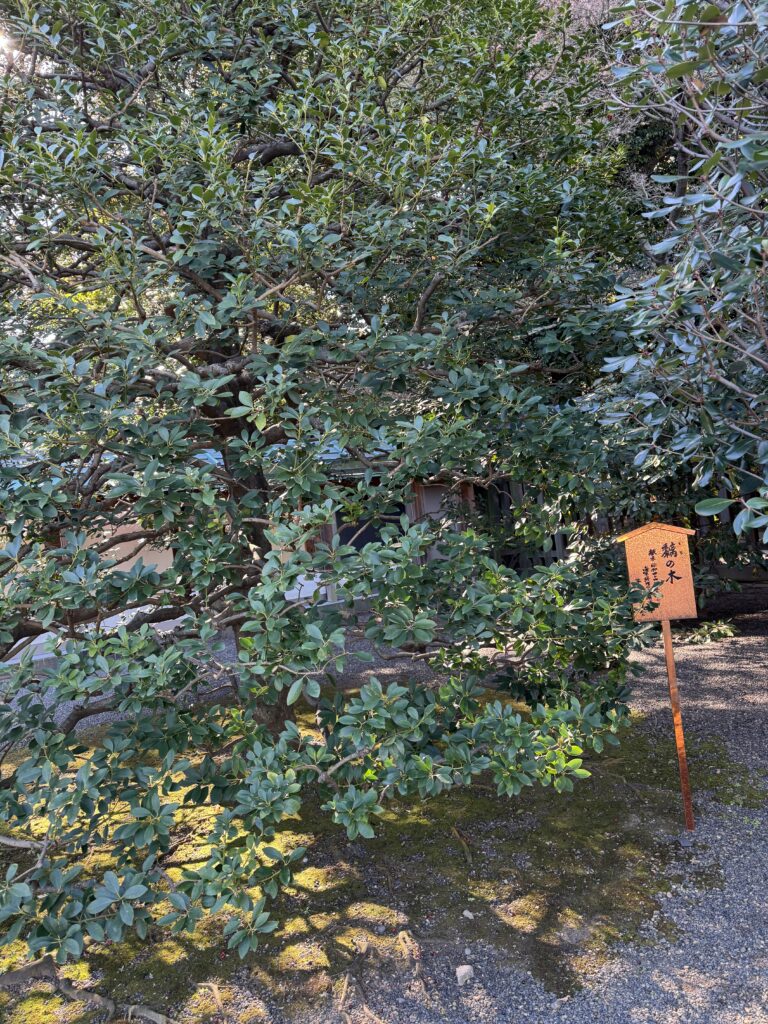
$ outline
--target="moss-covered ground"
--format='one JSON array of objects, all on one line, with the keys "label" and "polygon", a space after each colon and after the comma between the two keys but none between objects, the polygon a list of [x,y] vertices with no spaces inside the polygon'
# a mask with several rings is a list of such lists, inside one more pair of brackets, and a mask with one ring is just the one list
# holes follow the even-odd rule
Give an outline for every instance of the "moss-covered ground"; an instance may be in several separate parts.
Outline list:
[{"label": "moss-covered ground", "polygon": [[[280,908],[283,923],[258,952],[243,962],[227,951],[220,918],[208,920],[194,937],[156,933],[148,941],[91,947],[86,962],[65,970],[79,985],[90,985],[121,1003],[142,1002],[189,1024],[252,1024],[267,1019],[267,1002],[296,1006],[341,987],[348,970],[363,961],[379,970],[412,969],[416,960],[444,944],[487,943],[533,973],[558,995],[574,988],[587,968],[608,954],[613,942],[644,937],[643,925],[658,911],[660,894],[675,881],[673,838],[682,830],[676,759],[672,741],[653,740],[638,724],[623,736],[622,745],[588,762],[593,775],[566,796],[539,787],[512,801],[497,797],[490,784],[450,792],[434,800],[390,803],[373,840],[351,842],[308,800],[299,819],[287,823],[278,841],[286,846],[307,845],[307,858]],[[689,754],[694,793],[707,791],[721,801],[755,807],[767,797],[742,768],[730,762],[719,742],[691,740]],[[21,993],[0,992],[1,1024],[93,1024],[102,1018],[80,1004],[67,1002],[42,982]],[[0,969],[19,965],[21,949],[3,949]],[[717,870],[710,869],[694,879],[701,887],[720,884]],[[175,860],[194,855],[193,836]]]}]

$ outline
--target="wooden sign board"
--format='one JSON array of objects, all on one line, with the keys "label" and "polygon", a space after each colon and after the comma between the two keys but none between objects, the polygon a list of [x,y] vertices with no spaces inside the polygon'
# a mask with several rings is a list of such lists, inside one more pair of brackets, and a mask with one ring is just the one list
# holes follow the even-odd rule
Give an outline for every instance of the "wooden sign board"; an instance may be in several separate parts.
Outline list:
[{"label": "wooden sign board", "polygon": [[651,522],[617,539],[624,543],[630,582],[636,583],[649,590],[660,581],[661,587],[654,595],[655,608],[636,606],[634,618],[638,621],[657,621],[696,618],[697,612],[688,539],[696,531],[674,526]]},{"label": "wooden sign board", "polygon": [[663,640],[686,826],[688,830],[694,830],[695,826],[679,695],[670,624],[671,619],[696,618],[697,614],[688,539],[695,531],[675,526],[657,523],[650,523],[618,538],[625,546],[630,583],[637,583],[649,591],[657,583],[662,584],[653,595],[654,608],[648,608],[643,604],[635,607],[634,616],[637,621],[661,621]]}]

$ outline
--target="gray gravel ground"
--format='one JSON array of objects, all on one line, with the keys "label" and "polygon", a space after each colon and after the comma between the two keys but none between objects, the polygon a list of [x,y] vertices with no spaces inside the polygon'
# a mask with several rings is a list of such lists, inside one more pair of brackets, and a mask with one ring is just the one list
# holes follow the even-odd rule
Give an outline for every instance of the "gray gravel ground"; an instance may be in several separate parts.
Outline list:
[{"label": "gray gravel ground", "polygon": [[[659,915],[673,919],[679,937],[668,942],[650,921],[647,930],[651,943],[618,946],[612,959],[585,976],[583,990],[558,1000],[520,966],[499,951],[475,946],[468,957],[462,948],[445,947],[423,957],[421,978],[396,977],[374,984],[368,981],[363,996],[351,999],[341,1015],[328,1006],[307,1015],[304,1024],[339,1021],[349,1024],[556,1024],[768,1024],[768,810],[719,805],[705,795],[697,795],[697,828],[692,846],[675,844],[680,875],[720,864],[723,886],[698,890],[683,880],[660,903]],[[768,639],[758,634],[712,644],[679,647],[677,660],[685,726],[689,734],[718,737],[725,742],[732,758],[749,766],[756,776],[765,776],[768,726]],[[638,658],[645,671],[635,690],[633,705],[648,716],[644,727],[668,735],[671,726],[662,649],[646,651]],[[455,967],[468,961],[475,967],[475,981],[460,990],[455,982]]]}]

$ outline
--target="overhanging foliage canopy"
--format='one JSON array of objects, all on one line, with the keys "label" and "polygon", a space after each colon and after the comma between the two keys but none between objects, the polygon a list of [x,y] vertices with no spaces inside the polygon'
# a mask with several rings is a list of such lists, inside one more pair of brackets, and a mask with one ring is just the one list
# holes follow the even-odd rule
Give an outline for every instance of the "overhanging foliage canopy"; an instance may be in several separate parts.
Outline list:
[{"label": "overhanging foliage canopy", "polygon": [[625,5],[620,62],[616,68],[619,104],[674,128],[677,161],[656,179],[670,190],[661,207],[647,216],[665,220],[669,229],[653,249],[657,269],[641,283],[623,289],[616,307],[631,313],[630,345],[608,365],[624,376],[613,417],[636,432],[640,460],[672,456],[688,462],[695,470],[694,484],[721,495],[699,502],[698,512],[712,516],[739,500],[740,507],[732,522],[737,533],[757,527],[768,540],[768,436],[766,431],[768,350],[768,232],[765,227],[768,186],[768,2],[666,3],[654,2]]},{"label": "overhanging foliage canopy", "polygon": [[[0,556],[0,638],[9,668],[0,720],[5,753],[0,804],[9,842],[25,854],[1,889],[6,942],[20,936],[63,959],[81,954],[85,940],[145,932],[152,921],[191,931],[203,913],[230,909],[230,942],[244,954],[274,925],[264,902],[290,881],[295,852],[268,847],[276,827],[311,794],[352,836],[369,836],[382,799],[390,793],[432,795],[488,770],[503,794],[540,781],[564,791],[583,771],[579,754],[618,727],[630,622],[624,593],[588,564],[556,564],[523,578],[495,559],[480,517],[460,502],[503,479],[526,480],[531,494],[509,526],[512,540],[542,544],[559,518],[592,512],[608,482],[605,438],[567,400],[600,370],[607,321],[598,308],[633,237],[613,183],[614,163],[587,102],[596,72],[586,52],[532,2],[249,3],[71,3],[37,5],[6,21],[0,279],[5,306],[0,403],[0,491],[6,531]],[[391,653],[420,651],[441,669],[441,686],[398,685],[384,690],[373,677],[353,696],[333,687],[362,634]],[[211,809],[202,862],[170,889],[167,870],[179,813],[203,805]],[[490,649],[508,654],[519,692],[544,694],[528,715],[478,699]],[[404,519],[415,480],[439,483],[449,496],[443,518]],[[337,589],[336,606],[287,597],[307,578]],[[363,518],[379,527],[379,537],[362,546],[342,540],[338,524]],[[317,730],[301,731],[290,719],[300,698],[317,706]],[[113,718],[88,746],[78,733],[98,711]],[[238,660],[223,665],[215,638],[232,634]],[[29,652],[47,634],[56,657],[44,667]],[[181,624],[164,638],[153,625],[176,617]],[[172,550],[170,568],[157,567],[156,549]]]}]

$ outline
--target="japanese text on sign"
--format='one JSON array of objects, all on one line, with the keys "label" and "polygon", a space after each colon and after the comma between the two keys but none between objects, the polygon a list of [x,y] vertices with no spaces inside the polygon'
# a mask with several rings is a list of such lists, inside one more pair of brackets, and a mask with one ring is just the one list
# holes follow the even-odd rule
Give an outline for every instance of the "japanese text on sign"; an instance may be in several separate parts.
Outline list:
[{"label": "japanese text on sign", "polygon": [[668,619],[693,618],[697,615],[690,557],[688,547],[688,534],[693,531],[653,523],[632,532],[621,539],[625,543],[629,578],[647,590],[655,589],[651,600],[656,607],[637,606],[634,617],[639,621]]}]

